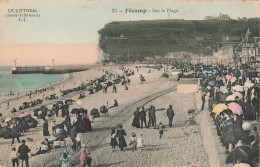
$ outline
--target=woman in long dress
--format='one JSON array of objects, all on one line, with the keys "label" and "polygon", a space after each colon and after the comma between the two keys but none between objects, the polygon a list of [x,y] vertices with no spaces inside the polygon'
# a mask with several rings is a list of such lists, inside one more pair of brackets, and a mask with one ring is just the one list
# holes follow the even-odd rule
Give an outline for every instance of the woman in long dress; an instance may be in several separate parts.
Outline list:
[{"label": "woman in long dress", "polygon": [[88,131],[92,131],[91,123],[88,116],[87,117],[87,112],[86,109],[82,115],[82,120],[84,129],[84,133]]},{"label": "woman in long dress", "polygon": [[139,115],[139,108],[137,108],[137,109],[134,113],[134,118],[132,123],[132,127],[133,126],[137,128],[140,128],[140,124]]},{"label": "woman in long dress", "polygon": [[122,125],[119,125],[119,127],[117,131],[117,135],[119,139],[118,142],[119,140],[119,147],[121,150],[122,152],[123,150],[124,149],[122,148],[127,147],[126,140],[125,142],[124,136],[126,136],[126,134],[125,130],[124,130]]},{"label": "woman in long dress", "polygon": [[45,120],[43,126],[43,135],[45,136],[49,136],[48,124],[47,120]]}]

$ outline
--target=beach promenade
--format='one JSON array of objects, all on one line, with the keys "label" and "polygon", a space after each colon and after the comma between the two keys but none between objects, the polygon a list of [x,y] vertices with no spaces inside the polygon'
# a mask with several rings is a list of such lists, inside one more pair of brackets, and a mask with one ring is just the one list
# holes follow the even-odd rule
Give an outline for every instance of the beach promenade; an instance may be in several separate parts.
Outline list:
[{"label": "beach promenade", "polygon": [[[116,166],[171,166],[209,166],[207,155],[203,147],[199,123],[202,117],[199,113],[195,118],[195,123],[190,124],[192,115],[188,115],[188,110],[196,107],[194,94],[182,94],[176,92],[176,76],[171,76],[168,78],[161,78],[163,71],[151,70],[153,72],[147,73],[151,69],[141,68],[137,73],[134,66],[127,67],[135,71],[135,75],[129,77],[132,83],[128,86],[129,90],[125,90],[123,85],[117,83],[117,93],[112,93],[112,87],[108,87],[108,93],[104,94],[100,91],[89,96],[85,90],[86,98],[80,100],[80,103],[75,102],[69,108],[70,112],[73,108],[84,108],[89,111],[95,107],[98,108],[102,105],[113,105],[114,98],[118,100],[119,106],[109,110],[108,115],[103,115],[99,118],[95,119],[92,125],[93,132],[88,132],[82,136],[82,141],[88,148],[93,160],[92,165],[97,167]],[[75,87],[88,80],[94,79],[102,75],[104,69],[117,74],[122,75],[122,70],[114,66],[106,66],[81,72],[73,73],[71,77],[65,81],[53,85],[54,89],[44,93],[46,97],[47,95],[55,93],[60,99],[43,101],[49,109],[55,101],[70,98],[77,101],[80,92],[74,93],[61,97],[60,90]],[[147,108],[152,105],[159,109],[164,108],[164,110],[156,111],[157,123],[162,122],[166,127],[163,138],[159,140],[159,134],[157,129],[138,129],[131,126],[133,119],[133,113],[137,107],[143,106]],[[142,134],[144,142],[143,151],[138,150],[133,153],[128,146],[123,153],[118,149],[113,153],[110,145],[109,147],[111,130],[121,123],[122,123],[127,134],[126,140],[128,145],[131,133]],[[30,166],[60,166],[60,155],[62,149],[53,149],[47,153],[30,157]],[[42,132],[42,122],[40,119],[38,126],[23,134],[19,139],[25,139],[28,146],[34,151],[44,139]],[[0,156],[0,164],[4,166],[10,166],[11,162],[9,158],[11,151],[11,139],[6,139],[0,138],[1,151]],[[75,152],[70,148],[71,144],[68,138],[66,143],[72,158],[72,162],[73,166],[79,166],[79,152]],[[166,110],[171,103],[175,114],[172,128],[168,128],[168,119],[166,115]],[[10,108],[19,106],[24,101],[28,100],[28,96],[10,102]],[[4,118],[12,115],[3,104],[0,110]],[[147,81],[141,83],[139,77],[141,73]],[[42,98],[43,93],[31,98]],[[60,122],[64,119],[57,117],[56,123]],[[19,115],[23,111],[20,111],[14,114]],[[14,146],[17,147],[20,145],[16,142]],[[25,110],[32,112],[33,108]],[[75,115],[71,115],[72,119],[75,119]],[[27,141],[28,137],[34,141]],[[51,133],[50,124],[49,127]]]}]

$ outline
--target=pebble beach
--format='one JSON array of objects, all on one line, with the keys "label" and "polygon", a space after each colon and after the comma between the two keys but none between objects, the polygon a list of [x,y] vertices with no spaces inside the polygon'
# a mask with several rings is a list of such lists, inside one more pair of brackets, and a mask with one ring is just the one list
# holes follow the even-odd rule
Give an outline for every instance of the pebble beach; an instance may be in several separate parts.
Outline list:
[{"label": "pebble beach", "polygon": [[[62,97],[59,90],[75,87],[83,82],[100,77],[103,73],[103,69],[122,76],[123,72],[116,66],[102,66],[86,71],[74,73],[62,81],[51,85],[54,89],[44,93],[46,96],[55,93],[60,99],[44,101],[42,105],[46,105],[49,109],[57,101],[70,98],[78,102],[78,97],[80,93],[85,93],[87,97],[80,100],[80,103],[76,102],[69,106],[70,111],[74,108],[82,107],[89,111],[95,107],[98,108],[102,105],[112,105],[115,98],[120,106],[109,109],[108,115],[103,115],[99,118],[96,118],[92,124],[93,131],[85,133],[82,137],[82,142],[87,146],[93,160],[91,165],[95,167],[120,166],[124,167],[131,166],[142,167],[155,166],[165,167],[172,166],[176,167],[185,166],[209,166],[208,158],[203,146],[202,138],[200,132],[200,121],[202,118],[202,113],[198,112],[194,115],[188,113],[188,109],[196,109],[195,97],[194,93],[185,94],[179,93],[175,90],[177,83],[176,76],[171,74],[169,78],[162,78],[163,71],[158,71],[154,69],[142,68],[137,72],[134,65],[125,67],[136,71],[134,75],[128,78],[132,81],[128,86],[129,90],[125,90],[123,85],[117,83],[117,93],[112,93],[112,88],[108,87],[108,93],[104,94],[101,90],[89,96],[87,91],[73,93]],[[111,129],[115,128],[121,122],[127,134],[125,138],[128,145],[131,133],[142,134],[144,143],[142,151],[139,149],[133,153],[128,146],[122,153],[118,147],[114,153],[109,145]],[[133,113],[137,107],[143,107],[148,108],[151,104],[157,109],[164,109],[156,112],[157,124],[161,122],[166,128],[162,139],[159,138],[159,133],[157,129],[150,128],[138,129],[131,126],[133,119]],[[30,157],[30,166],[34,167],[43,166],[61,166],[60,159],[60,153],[63,148],[56,148],[44,154]],[[42,133],[42,120],[38,120],[39,123],[36,128],[31,129],[20,137],[20,140],[25,139],[27,144],[32,152],[36,149],[45,138]],[[0,138],[0,145],[1,149],[0,156],[0,165],[6,167],[11,166],[11,161],[9,157],[11,150],[11,139],[6,139]],[[1,104],[0,113],[4,114],[1,119],[14,116],[19,116],[23,111],[19,111],[15,113],[10,113],[10,108],[17,107],[25,101],[29,101],[28,96],[24,96],[10,101],[10,106],[8,111],[5,103]],[[64,147],[67,147],[72,158],[72,166],[80,166],[79,161],[79,151],[75,152],[70,148],[71,144],[69,137]],[[168,127],[168,119],[166,115],[166,110],[171,103],[175,114],[173,121],[173,127]],[[141,73],[147,81],[141,83],[139,77]],[[43,94],[33,96],[32,99],[42,98]],[[56,123],[62,122],[64,118],[58,117]],[[17,149],[19,145],[16,140],[14,145]],[[33,108],[26,109],[26,111],[32,112]],[[7,99],[0,98],[2,102]],[[49,130],[51,133],[51,128],[49,124]],[[71,115],[72,119],[76,116]],[[151,69],[151,73],[147,72]],[[28,138],[32,139],[29,142]]]}]

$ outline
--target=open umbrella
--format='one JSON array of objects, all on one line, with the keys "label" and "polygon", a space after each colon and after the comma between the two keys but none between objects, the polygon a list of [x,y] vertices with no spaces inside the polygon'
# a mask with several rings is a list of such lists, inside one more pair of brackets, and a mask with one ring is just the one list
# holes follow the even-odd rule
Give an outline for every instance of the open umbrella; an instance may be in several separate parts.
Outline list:
[{"label": "open umbrella", "polygon": [[218,104],[213,108],[212,112],[216,114],[217,115],[218,115],[223,111],[229,108],[224,104]]},{"label": "open umbrella", "polygon": [[218,74],[218,70],[217,69],[213,69],[213,75]]},{"label": "open umbrella", "polygon": [[93,108],[90,113],[90,115],[94,117],[95,118],[100,117],[100,112],[99,114],[98,109],[94,108]]},{"label": "open umbrella", "polygon": [[232,87],[232,90],[239,91],[237,92],[242,92],[244,90],[243,86],[239,85],[235,85],[237,86]]},{"label": "open umbrella", "polygon": [[83,108],[79,108],[80,113],[84,113],[85,109]]},{"label": "open umbrella", "polygon": [[238,104],[234,102],[232,102],[228,104],[228,107],[233,113],[234,114],[240,115],[244,113],[243,112],[242,107]]},{"label": "open umbrella", "polygon": [[229,143],[234,144],[235,144],[240,140],[241,140],[246,143],[250,143],[249,140],[249,139],[246,133],[241,129],[235,126],[230,127],[232,128],[226,129],[228,130],[224,133],[223,140],[224,144],[228,145]]},{"label": "open umbrella", "polygon": [[73,108],[75,109],[72,109],[71,114],[76,114],[80,112],[81,111],[77,108]]},{"label": "open umbrella", "polygon": [[28,116],[30,114],[28,111],[23,113],[18,117],[20,118]]},{"label": "open umbrella", "polygon": [[242,125],[242,129],[248,131],[246,130],[250,130],[251,126],[252,125],[248,122],[244,122]]},{"label": "open umbrella", "polygon": [[239,146],[233,149],[229,155],[227,156],[226,161],[227,164],[231,163],[235,163],[239,162],[242,163],[246,163],[250,164],[253,160],[254,156],[254,152],[252,148],[251,147],[246,145],[241,145],[243,146]]},{"label": "open umbrella", "polygon": [[226,76],[227,81],[231,82],[232,76],[228,74]]},{"label": "open umbrella", "polygon": [[250,88],[254,86],[254,84],[250,82],[245,82],[244,87]]},{"label": "open umbrella", "polygon": [[232,69],[232,74],[237,77],[238,77],[242,74],[241,73],[238,69],[234,69],[233,71]]},{"label": "open umbrella", "polygon": [[237,79],[234,77],[231,78],[231,83],[234,83]]},{"label": "open umbrella", "polygon": [[221,92],[224,93],[228,93],[228,88],[227,90],[226,86],[221,86],[220,89]]},{"label": "open umbrella", "polygon": [[243,99],[243,95],[239,92],[235,92],[234,91],[233,96],[237,97],[235,96],[238,96],[240,100]]},{"label": "open umbrella", "polygon": [[235,101],[235,96],[233,95],[228,95],[230,96],[226,97],[226,101],[228,102],[231,101]]},{"label": "open umbrella", "polygon": [[103,104],[100,108],[100,112],[103,113],[109,112],[108,111],[108,110],[106,106],[104,105]]}]

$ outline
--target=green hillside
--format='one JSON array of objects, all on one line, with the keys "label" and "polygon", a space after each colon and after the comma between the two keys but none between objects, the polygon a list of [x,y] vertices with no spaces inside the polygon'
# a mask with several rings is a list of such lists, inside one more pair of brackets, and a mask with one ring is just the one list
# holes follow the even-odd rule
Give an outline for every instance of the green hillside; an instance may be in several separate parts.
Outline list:
[{"label": "green hillside", "polygon": [[253,37],[259,36],[259,17],[247,20],[230,20],[226,21],[218,20],[165,20],[143,21],[112,22],[105,25],[104,28],[98,31],[100,36],[99,43],[99,47],[108,55],[110,55],[109,59],[113,61],[117,60],[126,61],[129,57],[129,61],[142,60],[147,56],[151,57],[158,55],[164,56],[165,53],[172,52],[184,51],[198,54],[202,53],[206,55],[212,55],[212,49],[216,47],[216,44],[223,45],[229,43],[237,43],[241,40],[241,35],[245,34],[248,28],[249,27]]}]

